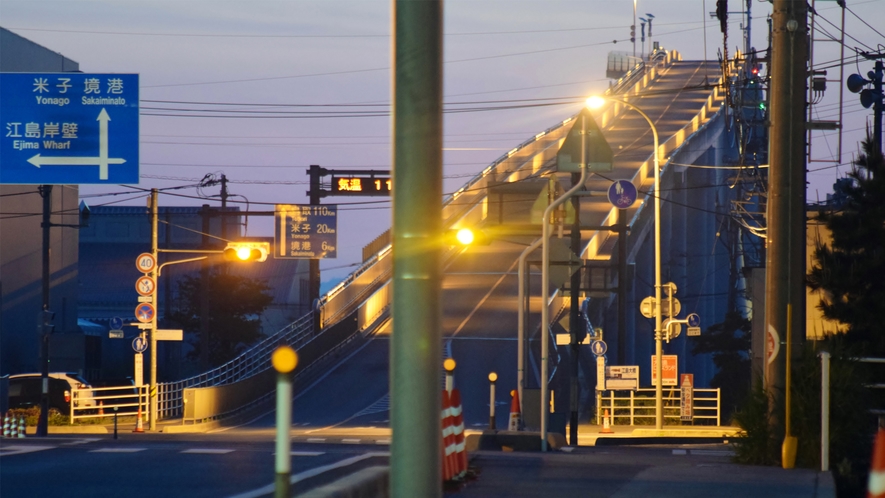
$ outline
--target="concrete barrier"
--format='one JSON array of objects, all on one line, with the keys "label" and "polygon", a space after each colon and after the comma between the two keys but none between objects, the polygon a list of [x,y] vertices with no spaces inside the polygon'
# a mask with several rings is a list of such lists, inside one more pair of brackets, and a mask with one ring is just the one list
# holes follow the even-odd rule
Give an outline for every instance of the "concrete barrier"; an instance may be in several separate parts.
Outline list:
[{"label": "concrete barrier", "polygon": [[368,467],[323,486],[297,496],[304,498],[385,498],[389,496],[389,466],[373,466]]},{"label": "concrete barrier", "polygon": [[[480,434],[471,434],[466,437],[466,451],[470,452],[475,451],[518,451],[541,452],[541,437],[540,432],[520,431],[484,431]],[[547,441],[549,450],[558,450],[567,445],[564,434],[548,432]]]}]

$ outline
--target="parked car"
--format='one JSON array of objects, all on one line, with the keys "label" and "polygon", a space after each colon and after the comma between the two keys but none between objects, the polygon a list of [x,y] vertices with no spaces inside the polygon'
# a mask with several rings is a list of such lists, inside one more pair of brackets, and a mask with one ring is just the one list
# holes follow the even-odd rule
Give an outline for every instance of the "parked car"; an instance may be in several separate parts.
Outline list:
[{"label": "parked car", "polygon": [[[42,393],[42,375],[38,373],[10,375],[8,392],[10,408],[28,408],[34,406],[40,406]],[[91,389],[91,385],[77,373],[63,373],[55,372],[49,374],[49,407],[54,408],[65,414],[69,413],[74,389]],[[74,406],[86,408],[96,406],[93,390],[80,392]]]}]

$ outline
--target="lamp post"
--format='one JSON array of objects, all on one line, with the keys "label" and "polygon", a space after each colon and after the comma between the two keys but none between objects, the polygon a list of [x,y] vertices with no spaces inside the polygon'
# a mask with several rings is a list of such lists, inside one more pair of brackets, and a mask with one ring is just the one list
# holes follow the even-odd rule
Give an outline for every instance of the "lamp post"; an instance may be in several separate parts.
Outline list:
[{"label": "lamp post", "polygon": [[649,124],[653,133],[654,145],[653,157],[654,171],[654,220],[655,242],[655,344],[656,372],[655,397],[656,429],[660,431],[663,427],[662,378],[662,310],[661,303],[662,299],[661,256],[660,203],[659,137],[655,124],[646,113],[636,106],[625,101],[603,97],[595,96],[587,99],[586,103],[589,108],[599,108],[607,99],[626,106],[640,114]]}]

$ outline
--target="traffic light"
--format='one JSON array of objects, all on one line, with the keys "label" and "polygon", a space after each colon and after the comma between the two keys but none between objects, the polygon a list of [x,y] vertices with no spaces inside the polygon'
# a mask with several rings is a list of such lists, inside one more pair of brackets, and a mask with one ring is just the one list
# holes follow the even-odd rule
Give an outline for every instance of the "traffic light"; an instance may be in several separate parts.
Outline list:
[{"label": "traffic light", "polygon": [[728,11],[727,0],[717,0],[716,9],[716,16],[720,23],[721,32],[725,33],[727,30],[727,25]]},{"label": "traffic light", "polygon": [[446,241],[447,245],[459,245],[463,246],[472,245],[489,245],[491,241],[487,234],[484,231],[470,228],[461,228],[459,229],[448,229],[446,235]]},{"label": "traffic light", "polygon": [[266,261],[270,250],[270,246],[269,242],[229,242],[223,252],[225,260],[230,261],[242,261],[240,262],[251,261],[262,262]]},{"label": "traffic light", "polygon": [[635,42],[636,31],[635,30],[635,24],[630,26],[630,36],[631,42]]}]

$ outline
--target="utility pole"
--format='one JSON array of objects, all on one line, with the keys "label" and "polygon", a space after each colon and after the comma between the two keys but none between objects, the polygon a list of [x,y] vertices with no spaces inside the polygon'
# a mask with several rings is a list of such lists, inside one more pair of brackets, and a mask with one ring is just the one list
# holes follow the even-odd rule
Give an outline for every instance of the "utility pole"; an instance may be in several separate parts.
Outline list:
[{"label": "utility pole", "polygon": [[[581,321],[579,310],[579,301],[581,277],[580,268],[571,275],[570,311],[571,345],[570,419],[569,428],[569,441],[571,446],[578,446],[579,384],[578,379],[579,373],[579,359],[580,345],[585,335],[578,333],[583,329],[579,325]],[[575,196],[571,199],[575,214],[571,231],[571,250],[580,258],[581,252],[580,205],[580,196]],[[581,173],[572,172],[571,177],[572,188],[581,181]],[[586,141],[586,134],[583,134],[581,139]]]},{"label": "utility pole", "polygon": [[[200,314],[201,318],[200,323],[200,364],[202,371],[208,371],[210,368],[210,357],[209,353],[210,345],[210,330],[208,317],[210,316],[210,303],[208,289],[208,285],[210,270],[210,264],[207,258],[201,261],[201,268],[200,272],[201,286],[203,290],[200,297]],[[203,250],[209,250],[210,216],[210,205],[204,204],[201,209],[202,225],[202,235],[201,246]]]},{"label": "utility pole", "polygon": [[[309,300],[312,306],[312,310],[315,314],[314,321],[314,332],[318,334],[322,326],[316,304],[320,297],[321,277],[319,259],[309,259],[309,278],[308,282],[309,296]],[[308,192],[310,206],[316,206],[320,205],[323,192],[321,190],[321,176],[327,174],[326,170],[318,165],[310,165],[308,172],[310,189]]]},{"label": "utility pole", "polygon": [[[806,0],[774,0],[772,18],[771,82],[770,90],[769,191],[767,208],[768,232],[766,243],[766,294],[765,321],[766,347],[765,386],[770,396],[774,397],[776,406],[785,400],[787,355],[795,359],[804,342],[805,293],[804,288],[806,238],[805,192],[806,188],[805,151],[805,92],[808,52],[806,21],[807,5]],[[787,351],[786,335],[790,330],[792,351]],[[777,417],[783,410],[772,408],[771,412]],[[793,310],[788,324],[788,306]],[[784,419],[773,423],[783,426]]]},{"label": "utility pole", "polygon": [[39,187],[42,198],[43,209],[41,226],[42,230],[42,310],[38,317],[38,325],[41,343],[41,408],[36,431],[37,436],[44,437],[48,435],[49,387],[49,337],[51,330],[47,325],[47,317],[52,317],[49,310],[50,292],[50,245],[51,211],[52,203],[51,199],[52,185],[44,185]]},{"label": "utility pole", "polygon": [[393,209],[393,257],[392,302],[393,330],[390,342],[390,424],[393,432],[390,450],[390,496],[395,498],[438,497],[442,495],[440,418],[441,398],[439,379],[442,354],[441,337],[442,163],[443,5],[441,0],[396,0],[393,5]]},{"label": "utility pole", "polygon": [[[157,356],[157,314],[155,310],[150,322],[150,335],[149,339],[150,361],[149,413],[149,430],[155,431],[158,417]],[[158,189],[151,189],[149,205],[151,230],[151,253],[156,263],[154,269],[149,275],[155,282],[151,294],[151,302],[156,309],[158,302],[158,278],[160,265],[158,255]]]},{"label": "utility pole", "polygon": [[618,209],[618,216],[618,299],[618,365],[627,365],[626,355],[627,345],[626,317],[627,311],[627,213],[626,209]]}]

